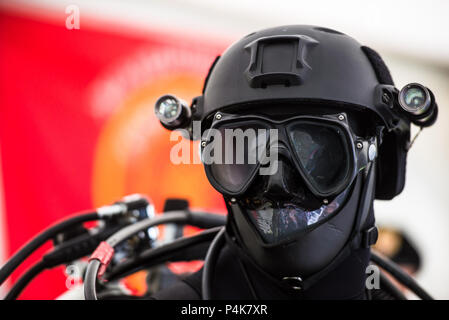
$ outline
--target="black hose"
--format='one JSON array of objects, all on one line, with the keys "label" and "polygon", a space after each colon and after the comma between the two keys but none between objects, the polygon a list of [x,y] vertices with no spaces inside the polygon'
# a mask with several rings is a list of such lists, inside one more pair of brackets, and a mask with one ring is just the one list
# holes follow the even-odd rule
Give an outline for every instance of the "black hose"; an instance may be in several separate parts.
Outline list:
[{"label": "black hose", "polygon": [[[116,228],[112,230],[108,230],[92,235],[88,234],[80,236],[63,243],[44,255],[41,261],[35,264],[29,269],[16,281],[5,299],[10,300],[16,299],[20,293],[38,274],[46,269],[50,269],[62,264],[70,262],[83,257],[89,254],[98,246],[100,242],[119,230]],[[42,268],[37,268],[38,264]]]},{"label": "black hose", "polygon": [[99,260],[94,259],[90,261],[87,268],[85,277],[84,282],[84,291],[85,299],[88,300],[97,300],[96,289],[97,276],[100,265],[101,264]]},{"label": "black hose", "polygon": [[[179,252],[182,257],[186,259],[187,257],[195,259],[199,258],[197,252],[194,257],[191,257],[191,253],[188,249],[192,248],[197,249],[196,246],[209,242],[214,238],[221,229],[221,227],[218,227],[209,229],[190,237],[177,239],[169,243],[158,247],[147,249],[134,259],[122,262],[109,272],[105,277],[109,282],[116,279],[138,271],[144,268],[148,268],[167,261],[167,258],[181,258],[173,256]],[[202,251],[200,250],[194,250],[197,251]]]},{"label": "black hose", "polygon": [[85,222],[99,219],[98,213],[94,212],[75,216],[62,221],[48,228],[39,234],[27,243],[12,256],[3,266],[0,271],[0,285],[4,282],[19,265],[37,249],[41,246],[46,242],[65,230],[74,226]]},{"label": "black hose", "polygon": [[382,289],[382,290],[387,292],[391,295],[393,299],[398,300],[407,300],[407,299],[403,293],[388,279],[384,273],[380,272],[380,285]]},{"label": "black hose", "polygon": [[[120,243],[131,237],[135,234],[139,232],[161,224],[172,223],[187,223],[189,219],[188,213],[184,211],[175,211],[159,217],[149,218],[128,226],[120,230],[108,238],[106,241],[111,247],[115,247]],[[96,296],[95,287],[97,273],[100,265],[100,261],[96,259],[92,259],[88,265],[88,271],[93,272],[95,271],[95,277],[93,277],[91,273],[89,278],[86,275],[84,290],[86,300],[97,300]],[[93,269],[94,262],[99,265]]]},{"label": "black hose", "polygon": [[[78,240],[74,240],[55,250],[45,255],[42,260],[34,265],[17,280],[5,299],[12,300],[17,298],[23,290],[38,274],[46,269],[52,268],[56,266],[74,259],[74,255],[78,258],[92,252],[98,244],[108,232],[104,235],[96,235],[82,238]],[[175,251],[177,247],[181,246],[183,248],[192,244],[207,240],[212,237],[218,232],[218,227],[201,233],[199,239],[193,239],[196,237],[183,238],[181,243],[177,244],[175,243],[171,244],[166,248],[168,252],[157,251],[152,255],[147,258],[143,254],[142,258],[146,259],[150,259],[154,262],[158,262],[158,257],[163,258]],[[222,225],[225,221],[225,217],[219,215],[200,212],[191,212],[189,218],[194,226],[209,226]],[[131,270],[129,266],[126,270],[127,263],[123,264],[125,271],[118,270],[119,274]],[[152,259],[153,255],[157,260]]]},{"label": "black hose", "polygon": [[403,271],[400,267],[390,260],[385,259],[373,250],[372,249],[371,256],[371,260],[389,273],[401,283],[407,287],[413,292],[420,298],[424,300],[434,300],[414,279]]},{"label": "black hose", "polygon": [[193,212],[189,211],[189,224],[197,227],[203,229],[208,229],[217,227],[224,226],[226,222],[227,216],[219,214],[215,214],[204,212]]},{"label": "black hose", "polygon": [[39,274],[47,268],[47,264],[43,261],[41,260],[35,264],[23,274],[20,278],[14,285],[6,296],[4,300],[13,300],[17,299],[25,287]]},{"label": "black hose", "polygon": [[225,227],[223,227],[218,233],[212,242],[207,253],[204,264],[203,268],[202,281],[202,296],[203,300],[212,300],[211,292],[212,294],[213,271],[220,252],[225,242]]},{"label": "black hose", "polygon": [[139,232],[147,229],[154,226],[162,224],[171,223],[187,223],[189,218],[189,214],[185,211],[174,211],[159,217],[145,219],[123,228],[108,238],[106,241],[111,247],[115,247],[120,243],[131,237]]}]

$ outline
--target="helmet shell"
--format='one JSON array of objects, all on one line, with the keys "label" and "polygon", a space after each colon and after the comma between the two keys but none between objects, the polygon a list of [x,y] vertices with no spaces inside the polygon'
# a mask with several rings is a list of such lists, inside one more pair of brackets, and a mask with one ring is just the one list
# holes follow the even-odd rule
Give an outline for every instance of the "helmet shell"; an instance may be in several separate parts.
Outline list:
[{"label": "helmet shell", "polygon": [[351,37],[337,31],[321,27],[305,25],[293,25],[272,28],[253,33],[236,42],[227,49],[213,67],[205,85],[202,105],[203,117],[229,106],[258,102],[290,100],[311,100],[327,103],[343,103],[357,110],[369,109],[379,116],[387,124],[391,124],[390,114],[383,105],[379,105],[375,90],[380,84],[372,65],[359,43]]}]

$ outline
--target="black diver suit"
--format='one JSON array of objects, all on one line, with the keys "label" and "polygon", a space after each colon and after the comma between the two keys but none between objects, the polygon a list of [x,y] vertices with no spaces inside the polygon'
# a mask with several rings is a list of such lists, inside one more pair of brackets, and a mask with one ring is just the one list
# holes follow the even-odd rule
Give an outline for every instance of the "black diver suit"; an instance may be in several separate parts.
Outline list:
[{"label": "black diver suit", "polygon": [[[341,300],[356,299],[366,299],[365,282],[366,275],[361,267],[369,260],[369,249],[363,249],[349,257],[332,272],[311,288],[305,292],[283,287],[272,278],[234,252],[234,247],[227,244],[223,249],[218,260],[215,272],[213,286],[213,299],[242,300],[260,299],[265,300],[280,300],[291,299],[310,300],[337,299]],[[177,300],[201,300],[201,285],[202,269],[169,287],[153,295],[152,299]],[[250,288],[252,284],[254,291]]]},{"label": "black diver suit", "polygon": [[[285,300],[289,299],[308,300],[348,300],[353,299],[362,300],[371,298],[371,292],[366,290],[365,281],[367,275],[365,271],[370,259],[370,248],[361,248],[354,251],[333,270],[308,289],[304,291],[292,289],[279,281],[264,271],[253,262],[251,258],[247,256],[237,243],[237,237],[233,231],[232,223],[227,224],[226,243],[221,251],[215,267],[212,288],[212,299],[245,300],[261,299],[266,300]],[[152,295],[150,299],[177,300],[198,300],[202,299],[201,288],[203,268],[196,272],[177,282],[171,286]],[[373,210],[371,212],[368,224],[372,224],[374,219]]]}]

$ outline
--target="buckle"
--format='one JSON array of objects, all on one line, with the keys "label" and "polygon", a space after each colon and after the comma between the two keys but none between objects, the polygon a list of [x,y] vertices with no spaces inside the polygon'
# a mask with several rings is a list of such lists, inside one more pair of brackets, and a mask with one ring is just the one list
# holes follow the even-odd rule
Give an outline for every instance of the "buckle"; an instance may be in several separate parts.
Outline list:
[{"label": "buckle", "polygon": [[293,276],[291,277],[285,277],[281,280],[285,283],[291,288],[295,290],[302,290],[303,280],[298,276]]},{"label": "buckle", "polygon": [[374,226],[362,232],[362,236],[361,247],[365,248],[369,248],[369,247],[377,242],[378,236],[378,230],[376,226]]}]

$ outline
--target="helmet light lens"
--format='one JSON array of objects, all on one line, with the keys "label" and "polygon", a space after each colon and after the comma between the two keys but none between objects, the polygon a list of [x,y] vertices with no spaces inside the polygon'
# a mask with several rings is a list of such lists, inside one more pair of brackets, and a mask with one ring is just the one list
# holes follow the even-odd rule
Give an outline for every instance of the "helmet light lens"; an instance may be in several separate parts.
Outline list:
[{"label": "helmet light lens", "polygon": [[156,115],[161,122],[165,124],[170,124],[178,118],[181,113],[182,107],[181,103],[176,97],[169,95],[165,95],[159,99],[156,103],[155,109]]},{"label": "helmet light lens", "polygon": [[399,103],[402,108],[407,112],[417,116],[422,114],[426,112],[429,108],[431,104],[431,100],[430,95],[428,89],[421,85],[416,83],[412,83],[403,87],[399,93]]}]

